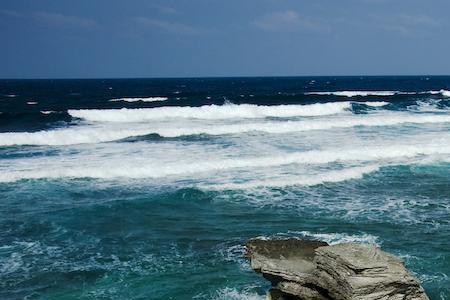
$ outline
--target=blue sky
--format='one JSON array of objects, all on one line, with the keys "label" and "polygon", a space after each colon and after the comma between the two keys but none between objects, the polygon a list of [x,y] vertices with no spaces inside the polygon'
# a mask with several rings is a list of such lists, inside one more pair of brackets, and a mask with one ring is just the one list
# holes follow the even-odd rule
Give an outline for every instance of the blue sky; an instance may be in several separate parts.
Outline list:
[{"label": "blue sky", "polygon": [[238,76],[346,75],[383,75],[450,74],[450,0],[214,0],[122,0],[0,0],[0,78],[60,78]]}]

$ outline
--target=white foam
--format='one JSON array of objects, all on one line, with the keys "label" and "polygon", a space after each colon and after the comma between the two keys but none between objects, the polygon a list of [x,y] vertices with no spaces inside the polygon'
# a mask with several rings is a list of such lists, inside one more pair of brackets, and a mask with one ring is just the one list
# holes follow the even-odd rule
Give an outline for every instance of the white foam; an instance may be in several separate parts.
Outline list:
[{"label": "white foam", "polygon": [[[450,154],[450,144],[445,145],[438,142],[433,144],[420,146],[414,145],[400,145],[366,148],[345,149],[343,148],[337,151],[331,150],[316,150],[294,153],[288,153],[277,156],[270,156],[254,158],[235,159],[228,159],[217,161],[200,162],[193,166],[186,166],[180,165],[178,170],[172,170],[172,174],[188,169],[196,172],[200,172],[230,169],[235,168],[251,168],[279,166],[293,164],[325,164],[333,162],[342,161],[348,162],[351,161],[376,161],[400,158],[411,158],[421,155],[444,154]],[[354,170],[361,170],[358,167]],[[370,166],[370,170],[375,169]],[[340,173],[341,169],[336,172]]]},{"label": "white foam", "polygon": [[10,245],[5,245],[10,253],[9,257],[3,256],[0,260],[0,273],[4,274],[21,272],[19,273],[23,274],[27,274],[30,266],[24,258],[28,258],[32,257],[36,255],[41,255],[52,256],[59,253],[59,248],[52,246],[48,246],[39,242],[19,241],[15,241]]},{"label": "white foam", "polygon": [[268,106],[246,104],[236,105],[232,104],[226,105],[210,105],[198,107],[169,107],[149,108],[129,109],[125,108],[121,109],[109,109],[99,110],[95,109],[89,110],[68,110],[69,114],[74,117],[90,121],[115,122],[136,122],[158,120],[169,118],[216,119],[243,118],[285,117],[308,116],[319,116],[337,114],[351,108],[350,102],[334,102],[330,103],[319,103],[307,105],[290,105]]},{"label": "white foam", "polygon": [[5,274],[3,275],[13,273],[17,271],[23,267],[23,259],[21,254],[17,252],[13,252],[8,259],[3,259],[3,260],[0,265],[0,273]]},{"label": "white foam", "polygon": [[30,102],[25,102],[29,105],[35,105],[39,103],[35,101],[28,101]]},{"label": "white foam", "polygon": [[266,187],[275,187],[298,186],[313,186],[328,183],[335,183],[355,179],[361,179],[366,174],[378,171],[380,166],[372,165],[369,166],[349,168],[336,171],[332,171],[316,174],[313,176],[298,176],[296,179],[291,176],[285,179],[252,180],[244,183],[231,183],[208,185],[200,185],[203,189],[218,190],[243,190]]},{"label": "white foam", "polygon": [[124,138],[138,135],[145,135],[151,133],[151,130],[115,129],[106,129],[98,127],[87,127],[80,128],[74,127],[61,129],[40,131],[36,132],[14,132],[0,133],[0,146],[25,145],[50,145],[54,146],[59,145],[70,145],[92,143],[98,143],[124,139]]},{"label": "white foam", "polygon": [[[83,178],[114,179],[129,178],[134,179],[151,178],[178,177],[189,176],[193,174],[217,172],[225,172],[233,169],[240,168],[249,170],[257,168],[265,168],[282,164],[289,163],[281,158],[273,158],[279,162],[270,161],[270,156],[262,160],[258,159],[234,159],[205,162],[200,161],[185,164],[179,163],[176,165],[170,164],[166,165],[155,162],[141,162],[138,164],[131,162],[124,167],[123,164],[119,164],[111,162],[101,165],[92,165],[82,166],[73,162],[64,162],[56,168],[51,168],[46,166],[34,167],[32,169],[20,170],[13,170],[6,172],[0,173],[0,182],[11,182],[23,179],[37,179],[50,178],[54,179],[63,178]],[[373,172],[378,170],[378,166],[373,166],[357,167],[311,175],[303,176],[263,180],[248,181],[244,183],[234,183],[207,185],[201,186],[209,189],[242,189],[261,186],[280,186],[301,185],[308,186],[320,184],[326,182],[337,182],[352,179],[362,178],[363,174]],[[291,161],[290,163],[297,163],[295,161]]]},{"label": "white foam", "polygon": [[239,291],[235,288],[224,288],[219,290],[218,290],[214,296],[213,295],[212,299],[217,300],[265,300],[267,296],[261,295],[259,295],[256,293],[244,290],[243,291]]},{"label": "white foam", "polygon": [[246,251],[245,246],[240,243],[238,244],[232,245],[232,246],[224,244],[220,244],[215,252],[219,253],[222,259],[226,261],[232,262],[236,263],[239,267],[240,269],[245,271],[250,270],[250,267],[248,261],[246,260],[244,255]]},{"label": "white foam", "polygon": [[[60,178],[94,178],[110,180],[160,178],[158,182],[182,179],[207,189],[241,189],[265,186],[315,185],[325,182],[334,182],[360,178],[365,174],[375,171],[381,166],[418,162],[432,158],[441,160],[450,157],[449,134],[442,132],[403,138],[396,136],[386,139],[358,139],[351,134],[351,139],[343,138],[342,133],[335,137],[333,132],[327,133],[307,134],[321,142],[327,141],[328,148],[294,152],[273,147],[270,142],[294,142],[296,137],[265,136],[255,135],[241,140],[242,144],[225,148],[220,145],[211,145],[200,143],[171,142],[167,143],[137,143],[99,144],[71,147],[67,153],[61,147],[60,158],[53,156],[41,156],[5,159],[0,161],[0,181],[9,182],[23,179]],[[97,133],[104,133],[100,128]],[[307,139],[306,144],[312,142]],[[76,149],[75,154],[71,149]]]},{"label": "white foam", "polygon": [[359,96],[363,97],[368,96],[391,96],[402,93],[403,92],[393,91],[337,91],[333,92],[308,92],[304,94],[307,95],[332,95],[346,97],[354,97]]},{"label": "white foam", "polygon": [[329,130],[337,128],[348,128],[358,126],[392,126],[407,123],[417,124],[450,123],[450,115],[419,114],[407,113],[383,113],[385,114],[362,115],[351,115],[327,120],[317,119],[297,121],[271,122],[225,124],[221,125],[209,124],[202,125],[188,124],[183,124],[172,128],[170,124],[157,125],[147,124],[136,124],[132,126],[114,126],[81,126],[44,131],[32,132],[16,132],[0,133],[0,146],[23,145],[65,145],[89,143],[97,143],[113,141],[135,136],[141,136],[156,133],[163,137],[176,137],[203,134],[213,135],[240,134],[248,132],[263,132],[273,134],[277,134],[318,130]]},{"label": "white foam", "polygon": [[55,113],[55,111],[39,111],[43,114],[47,114],[46,115],[48,114]]},{"label": "white foam", "polygon": [[122,157],[120,165],[107,155],[103,155],[99,158],[95,158],[93,164],[81,164],[79,159],[58,162],[58,167],[51,167],[46,160],[41,167],[38,159],[29,167],[21,170],[17,160],[9,162],[5,159],[3,163],[7,165],[11,163],[16,164],[14,169],[0,173],[0,181],[7,182],[23,179],[56,178],[97,178],[104,179],[127,178],[160,178],[174,176],[188,176],[192,174],[225,172],[232,170],[254,170],[260,168],[271,168],[280,166],[297,165],[311,166],[328,164],[334,162],[347,163],[370,163],[366,166],[341,169],[299,176],[275,177],[265,180],[248,181],[241,184],[232,183],[223,185],[216,185],[211,188],[220,189],[241,189],[258,186],[316,185],[325,182],[337,182],[350,179],[361,178],[364,174],[376,171],[381,164],[388,164],[394,161],[399,161],[429,155],[437,155],[450,154],[450,144],[439,141],[430,141],[425,145],[394,144],[381,146],[341,148],[334,150],[317,150],[289,153],[281,153],[259,157],[243,157],[215,159],[211,158],[206,160],[199,157],[193,160],[184,161],[181,158],[167,162],[157,158],[153,160],[148,158],[136,160],[136,156],[129,161]]},{"label": "white foam", "polygon": [[442,90],[436,91],[432,91],[425,92],[423,93],[433,94],[431,95],[436,95],[440,94],[445,97],[450,97],[450,91],[448,90],[440,89]]},{"label": "white foam", "polygon": [[356,103],[362,104],[373,107],[380,107],[385,106],[391,103],[383,101],[372,101],[370,102],[358,102]]},{"label": "white foam", "polygon": [[368,234],[354,235],[343,233],[314,233],[307,231],[290,231],[289,234],[299,235],[303,238],[307,238],[324,241],[332,245],[343,243],[355,243],[353,242],[359,243],[370,244],[380,246],[381,244],[378,237],[373,235]]},{"label": "white foam", "polygon": [[308,92],[303,94],[308,95],[332,95],[346,97],[354,97],[358,96],[362,97],[369,96],[383,96],[406,95],[430,94],[436,95],[437,94],[441,94],[447,97],[450,95],[450,91],[444,90],[440,90],[438,91],[431,91],[417,92],[395,91],[351,91],[319,92]]},{"label": "white foam", "polygon": [[276,134],[317,130],[328,130],[338,128],[348,128],[358,126],[392,126],[407,123],[417,124],[434,123],[446,123],[450,122],[450,115],[425,115],[397,113],[383,115],[351,116],[344,118],[340,118],[330,119],[326,121],[322,120],[311,120],[297,121],[275,122],[254,123],[238,124],[232,124],[202,127],[197,126],[178,128],[161,128],[157,129],[153,132],[165,137],[175,137],[200,134],[218,135],[231,134],[240,134],[255,131]]},{"label": "white foam", "polygon": [[[442,272],[436,272],[432,274],[415,274],[418,278],[423,284],[432,283],[436,284],[437,283],[441,285],[439,286],[445,286],[447,285],[449,280],[449,276],[446,274]],[[440,300],[441,299],[445,300],[447,298],[441,294]]]},{"label": "white foam", "polygon": [[168,100],[168,97],[147,97],[143,98],[141,97],[138,97],[134,98],[120,98],[108,100],[111,102],[125,101],[126,102],[140,102],[138,101],[147,102],[157,102],[164,101]]},{"label": "white foam", "polygon": [[441,112],[446,110],[438,107],[438,105],[441,100],[430,100],[432,99],[424,101],[422,100],[415,101],[417,102],[414,105],[410,105],[406,108],[411,111],[428,112]]}]

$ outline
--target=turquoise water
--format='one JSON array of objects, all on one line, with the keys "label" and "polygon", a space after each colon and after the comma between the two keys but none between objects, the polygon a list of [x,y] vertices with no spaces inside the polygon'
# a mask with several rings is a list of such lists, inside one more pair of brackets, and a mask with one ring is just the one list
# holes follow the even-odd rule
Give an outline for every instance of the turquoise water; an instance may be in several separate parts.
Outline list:
[{"label": "turquoise water", "polygon": [[[352,241],[375,244],[403,258],[406,265],[421,281],[430,299],[450,299],[450,119],[447,96],[437,87],[422,86],[423,90],[440,92],[413,95],[398,81],[399,88],[406,94],[358,96],[315,95],[307,104],[302,91],[299,103],[250,106],[229,103],[183,110],[160,103],[165,110],[149,107],[139,111],[133,106],[121,111],[98,107],[93,111],[71,106],[62,119],[41,122],[48,113],[27,112],[20,126],[4,119],[4,129],[0,135],[0,299],[263,299],[269,283],[251,270],[243,255],[245,240],[255,237],[294,237],[324,240],[331,243]],[[343,78],[340,87],[328,90],[352,91]],[[26,123],[37,117],[38,128],[33,129]],[[146,96],[167,96],[160,91]],[[313,101],[317,96],[334,101]],[[247,95],[254,92],[240,89],[239,93]],[[4,103],[3,112],[11,108]],[[278,87],[272,93],[278,95]]]}]

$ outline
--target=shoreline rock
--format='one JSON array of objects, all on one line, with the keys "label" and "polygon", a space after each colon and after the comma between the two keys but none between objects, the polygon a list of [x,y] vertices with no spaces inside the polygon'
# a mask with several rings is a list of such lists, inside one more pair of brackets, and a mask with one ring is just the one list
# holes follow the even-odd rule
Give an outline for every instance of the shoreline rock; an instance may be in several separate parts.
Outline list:
[{"label": "shoreline rock", "polygon": [[254,239],[248,241],[246,245],[247,251],[246,255],[250,260],[252,269],[260,273],[271,282],[272,286],[268,293],[268,299],[279,300],[301,299],[306,300],[374,300],[378,299],[389,300],[429,300],[417,279],[407,271],[400,258],[385,252],[373,245],[346,243],[331,245],[321,241],[302,240],[293,238],[268,240]]}]

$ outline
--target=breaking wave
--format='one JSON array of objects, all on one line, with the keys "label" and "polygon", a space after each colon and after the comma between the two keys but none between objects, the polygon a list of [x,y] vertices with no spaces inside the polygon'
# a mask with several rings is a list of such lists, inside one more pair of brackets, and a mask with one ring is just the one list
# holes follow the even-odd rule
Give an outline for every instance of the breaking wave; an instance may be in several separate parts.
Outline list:
[{"label": "breaking wave", "polygon": [[345,243],[362,243],[375,245],[380,246],[381,244],[378,237],[373,235],[367,234],[363,234],[355,235],[343,233],[314,233],[307,231],[290,231],[289,234],[297,236],[304,238],[324,241],[332,245],[336,244]]},{"label": "breaking wave", "polygon": [[[209,170],[201,170],[196,166],[182,166],[176,171],[168,170],[169,168],[160,167],[160,169],[153,169],[149,166],[120,168],[114,168],[110,167],[102,169],[98,167],[82,168],[73,167],[50,170],[18,171],[13,171],[6,174],[0,174],[0,182],[13,182],[25,179],[53,179],[76,178],[89,178],[110,180],[123,179],[134,179],[161,178],[170,176],[194,174],[198,172],[208,172],[220,170],[223,171],[231,168],[223,166],[214,166]],[[352,179],[360,179],[365,174],[380,170],[378,165],[371,165],[373,166],[356,167],[319,173],[312,176],[289,176],[283,179],[252,180],[242,183],[219,183],[205,184],[201,183],[197,184],[198,187],[208,190],[226,190],[249,189],[257,187],[277,187],[294,186],[298,185],[303,186],[312,186],[327,183],[332,183],[344,181]]]},{"label": "breaking wave", "polygon": [[157,120],[168,118],[215,119],[245,118],[285,117],[308,116],[319,116],[337,114],[351,108],[351,102],[332,102],[328,103],[320,103],[305,105],[288,105],[268,106],[247,104],[233,105],[235,104],[223,105],[211,105],[196,107],[170,107],[148,108],[129,109],[125,108],[121,109],[104,109],[100,110],[96,109],[88,110],[68,110],[69,114],[74,117],[90,121],[115,122],[135,122]]},{"label": "breaking wave", "polygon": [[370,166],[359,167],[355,167],[339,170],[329,171],[312,175],[298,176],[290,176],[286,178],[280,179],[254,180],[242,183],[231,183],[207,185],[205,184],[199,186],[205,189],[218,190],[244,190],[265,187],[275,187],[298,186],[313,186],[328,183],[335,183],[355,179],[361,179],[366,174],[378,171],[381,166],[375,165],[368,165]]},{"label": "breaking wave", "polygon": [[373,107],[380,107],[390,104],[389,102],[381,101],[372,101],[370,102],[358,102],[356,103],[362,104]]},{"label": "breaking wave", "polygon": [[346,163],[373,162],[366,166],[345,168],[340,170],[322,171],[318,174],[297,175],[291,174],[281,178],[274,177],[266,180],[252,180],[242,183],[233,183],[201,185],[205,188],[220,189],[243,189],[261,186],[317,185],[326,182],[338,182],[346,180],[362,178],[364,174],[379,170],[380,164],[386,164],[402,162],[406,159],[432,155],[450,155],[450,144],[444,144],[439,141],[426,146],[406,145],[381,146],[368,148],[364,147],[348,149],[330,150],[315,150],[302,152],[273,155],[262,157],[210,159],[206,161],[197,160],[185,162],[179,161],[164,163],[156,159],[146,162],[122,159],[127,168],[124,168],[122,164],[117,165],[113,160],[108,163],[103,163],[99,161],[82,165],[68,161],[57,163],[52,167],[48,166],[41,167],[37,160],[35,169],[20,170],[19,168],[0,174],[0,182],[9,182],[24,179],[63,178],[92,178],[107,179],[130,178],[136,179],[141,178],[161,178],[173,176],[189,176],[193,174],[216,172],[223,172],[233,170],[254,170],[260,168],[268,168],[289,165],[323,165],[335,162]]},{"label": "breaking wave", "polygon": [[407,95],[422,95],[424,94],[437,95],[439,94],[445,97],[450,97],[450,91],[442,89],[438,91],[412,92],[396,91],[340,91],[328,92],[330,91],[322,92],[308,92],[303,94],[308,95],[323,95],[347,97],[355,97],[378,96],[382,96]]},{"label": "breaking wave", "polygon": [[392,96],[397,94],[401,94],[403,92],[395,91],[336,91],[334,92],[309,92],[304,94],[307,95],[330,95],[346,97],[355,97],[359,96],[363,97],[368,96]]},{"label": "breaking wave", "polygon": [[128,102],[140,102],[138,101],[145,102],[159,102],[168,100],[168,97],[147,97],[143,98],[138,97],[134,98],[123,98],[111,99],[108,101],[113,102],[117,102],[121,101]]},{"label": "breaking wave", "polygon": [[137,124],[133,127],[125,129],[123,127],[93,126],[83,126],[35,132],[14,132],[0,133],[0,146],[25,145],[64,145],[107,142],[120,140],[131,137],[142,136],[153,134],[157,134],[162,137],[170,138],[183,136],[204,134],[213,135],[240,134],[250,132],[263,132],[273,134],[277,134],[308,131],[315,130],[327,130],[339,128],[349,128],[359,126],[390,126],[399,125],[407,123],[417,124],[434,123],[450,123],[450,115],[421,114],[403,113],[390,113],[388,114],[358,115],[352,115],[340,118],[330,119],[325,122],[320,119],[295,121],[273,122],[244,123],[217,125],[208,124],[203,126],[188,124],[171,128],[166,125],[160,127],[144,124]]},{"label": "breaking wave", "polygon": [[439,94],[440,94],[445,97],[450,97],[450,91],[448,90],[440,89],[442,90],[436,91],[429,91],[424,93],[426,93],[434,95]]},{"label": "breaking wave", "polygon": [[358,234],[336,233],[316,233],[308,231],[294,231],[288,230],[290,231],[275,234],[270,236],[260,236],[256,239],[267,240],[274,239],[295,238],[324,241],[332,245],[343,243],[361,243],[370,244],[378,246],[381,246],[381,241],[380,243],[379,238],[380,237],[365,233]]},{"label": "breaking wave", "polygon": [[118,140],[134,136],[146,135],[150,133],[148,129],[140,131],[131,129],[129,130],[124,129],[110,130],[102,128],[79,128],[75,127],[73,128],[68,128],[51,130],[47,130],[35,132],[14,132],[0,133],[0,146],[27,145],[49,145],[53,146],[62,145],[69,145],[93,143],[98,143]]},{"label": "breaking wave", "polygon": [[235,124],[211,126],[183,128],[166,128],[156,129],[151,133],[156,133],[164,137],[176,137],[190,135],[205,134],[212,135],[239,134],[252,131],[276,134],[317,130],[328,130],[338,128],[348,128],[358,126],[390,126],[408,123],[422,124],[427,123],[446,123],[450,122],[450,115],[419,115],[397,114],[391,115],[383,115],[355,116],[327,121],[319,120],[292,121],[280,122],[251,123],[243,124]]}]

